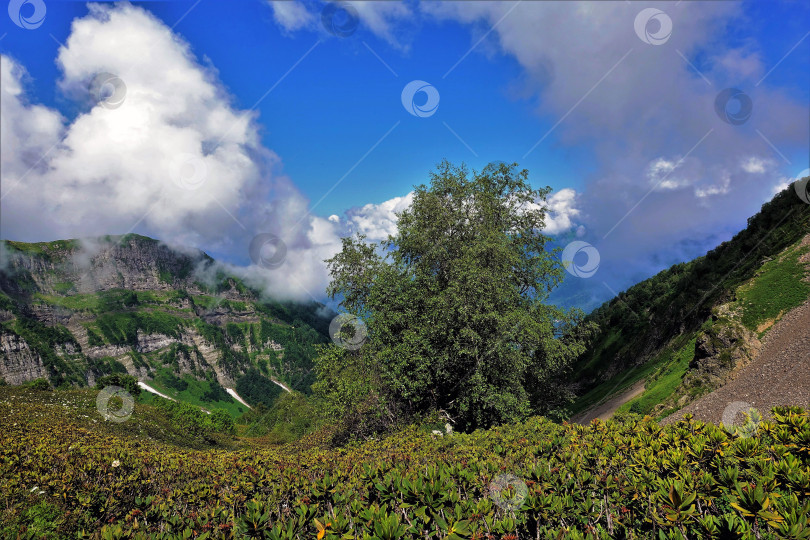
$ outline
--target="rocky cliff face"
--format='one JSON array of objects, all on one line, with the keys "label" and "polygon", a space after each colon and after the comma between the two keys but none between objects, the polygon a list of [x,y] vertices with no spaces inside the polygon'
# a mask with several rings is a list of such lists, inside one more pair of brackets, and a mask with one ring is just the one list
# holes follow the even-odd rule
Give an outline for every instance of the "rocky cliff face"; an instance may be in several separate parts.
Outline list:
[{"label": "rocky cliff face", "polygon": [[[136,234],[81,242],[72,240],[37,244],[2,242],[0,252],[0,379],[15,385],[37,378],[49,378],[53,384],[93,384],[100,375],[124,370],[142,380],[191,377],[202,381],[215,379],[223,387],[233,387],[246,372],[256,369],[269,379],[276,378],[292,384],[283,374],[295,374],[302,381],[311,370],[312,344],[324,337],[296,317],[301,315],[315,319],[317,306],[305,309],[264,301],[235,277],[225,275],[210,257],[197,250],[174,250],[154,240]],[[288,355],[286,349],[291,346],[294,354]]]},{"label": "rocky cliff face", "polygon": [[13,333],[3,332],[0,336],[0,376],[6,383],[14,385],[23,383],[34,379],[47,377],[47,372],[40,356],[30,348],[25,340]]}]

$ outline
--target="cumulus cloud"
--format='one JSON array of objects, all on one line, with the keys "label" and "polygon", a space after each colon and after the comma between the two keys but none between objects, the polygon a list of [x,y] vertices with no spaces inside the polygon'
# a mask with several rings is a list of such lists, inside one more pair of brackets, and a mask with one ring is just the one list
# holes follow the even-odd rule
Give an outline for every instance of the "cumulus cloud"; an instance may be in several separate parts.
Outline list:
[{"label": "cumulus cloud", "polygon": [[[134,231],[155,236],[170,244],[193,246],[248,263],[248,244],[255,234],[268,232],[279,236],[288,248],[283,267],[271,271],[255,268],[243,270],[280,298],[322,298],[327,276],[323,261],[340,249],[340,224],[308,213],[309,203],[288,177],[280,173],[280,158],[260,143],[255,113],[236,109],[212,69],[199,63],[183,40],[147,11],[124,3],[115,7],[92,5],[89,16],[75,20],[64,46],[59,49],[57,63],[62,72],[59,88],[83,107],[74,119],[63,119],[57,111],[29,102],[25,94],[26,70],[10,57],[2,56],[2,215],[0,221],[5,238],[29,241],[60,238],[83,238]],[[119,99],[123,88],[123,100],[105,101],[111,95]],[[357,212],[355,218],[363,222],[363,212]]]},{"label": "cumulus cloud", "polygon": [[367,204],[347,212],[346,223],[351,231],[368,236],[369,241],[386,240],[389,236],[397,233],[397,215],[407,209],[413,203],[414,191],[402,197],[396,197],[380,204]]},{"label": "cumulus cloud", "polygon": [[553,235],[568,231],[575,226],[574,219],[580,215],[580,210],[575,207],[577,199],[577,192],[569,188],[564,188],[552,194],[548,197],[546,206],[547,210],[546,226],[544,230],[546,234]]}]

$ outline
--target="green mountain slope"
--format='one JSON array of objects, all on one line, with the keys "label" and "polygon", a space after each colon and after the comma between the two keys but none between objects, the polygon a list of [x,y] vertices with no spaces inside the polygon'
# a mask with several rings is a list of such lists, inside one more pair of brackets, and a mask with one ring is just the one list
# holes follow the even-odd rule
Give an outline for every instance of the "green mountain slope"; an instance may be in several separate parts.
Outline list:
[{"label": "green mountain slope", "polygon": [[0,285],[0,378],[13,385],[43,376],[57,387],[93,385],[100,376],[115,373],[129,373],[165,395],[209,409],[222,407],[236,417],[247,409],[224,390],[232,387],[247,403],[271,405],[286,387],[307,393],[313,378],[314,345],[328,341],[328,319],[319,315],[324,306],[313,303],[306,305],[268,301],[235,277],[224,273],[203,251],[179,252],[147,237],[128,235],[82,242],[73,240],[31,244],[4,241]]},{"label": "green mountain slope", "polygon": [[575,415],[642,380],[647,380],[645,392],[623,408],[633,412],[663,416],[718,386],[755,354],[765,331],[785,313],[810,298],[810,285],[807,281],[808,267],[805,256],[810,249],[802,240],[810,233],[810,206],[801,201],[790,187],[765,204],[760,212],[748,220],[748,226],[732,239],[694,261],[676,265],[630,288],[591,313],[586,319],[599,325],[600,331],[589,351],[580,358],[574,368],[573,377],[580,385],[580,396],[572,408]]}]

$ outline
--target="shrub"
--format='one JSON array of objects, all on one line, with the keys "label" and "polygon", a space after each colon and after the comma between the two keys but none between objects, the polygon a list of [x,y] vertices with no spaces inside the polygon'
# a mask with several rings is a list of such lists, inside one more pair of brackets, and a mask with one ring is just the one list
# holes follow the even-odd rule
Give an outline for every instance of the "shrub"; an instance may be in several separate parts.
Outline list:
[{"label": "shrub", "polygon": [[115,374],[106,375],[101,377],[96,380],[96,389],[102,389],[107,386],[118,386],[125,389],[128,392],[134,397],[136,397],[141,394],[141,389],[138,385],[138,380],[134,376],[127,374],[113,373]]},{"label": "shrub", "polygon": [[226,434],[235,434],[235,425],[233,419],[225,410],[217,409],[209,416],[208,420],[215,431]]},{"label": "shrub", "polygon": [[41,391],[47,391],[52,390],[51,386],[48,380],[42,378],[38,378],[29,382],[27,385],[33,389]]}]

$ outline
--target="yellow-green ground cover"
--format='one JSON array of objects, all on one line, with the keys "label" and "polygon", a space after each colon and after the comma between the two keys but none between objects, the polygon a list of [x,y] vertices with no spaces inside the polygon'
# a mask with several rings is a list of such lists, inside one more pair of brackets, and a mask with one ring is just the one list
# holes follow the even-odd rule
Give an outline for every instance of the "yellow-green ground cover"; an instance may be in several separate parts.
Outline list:
[{"label": "yellow-green ground cover", "polygon": [[774,419],[738,432],[689,420],[663,428],[648,418],[583,425],[555,424],[541,418],[469,434],[435,435],[415,427],[388,437],[336,449],[329,448],[327,431],[286,446],[268,446],[260,440],[217,436],[204,439],[183,436],[160,409],[139,403],[126,423],[105,422],[95,408],[95,391],[52,392],[0,387],[0,538],[323,538],[428,539],[499,538],[810,538],[810,416],[797,409],[775,410]]}]

